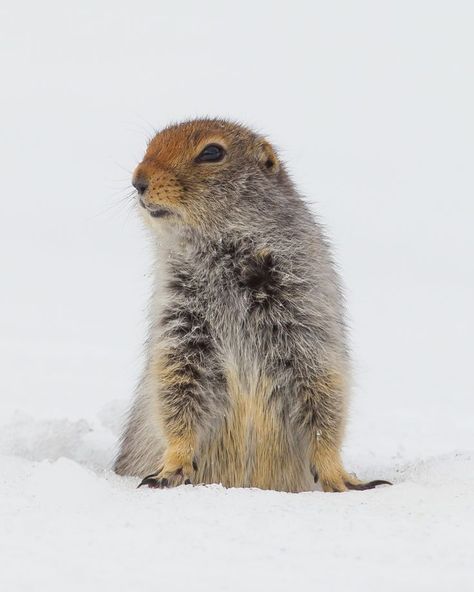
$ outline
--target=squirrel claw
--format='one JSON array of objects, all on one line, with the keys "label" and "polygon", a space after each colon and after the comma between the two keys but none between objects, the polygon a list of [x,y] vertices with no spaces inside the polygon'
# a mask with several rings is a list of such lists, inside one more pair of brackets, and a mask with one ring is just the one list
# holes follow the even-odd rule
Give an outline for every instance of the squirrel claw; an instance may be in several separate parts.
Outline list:
[{"label": "squirrel claw", "polygon": [[160,477],[160,472],[146,476],[140,483],[137,488],[144,486],[155,489],[162,489],[175,486],[183,483],[186,485],[192,484],[190,479],[188,478],[183,479],[183,471],[181,467],[167,478],[165,477]]},{"label": "squirrel claw", "polygon": [[161,482],[166,481],[168,480],[164,479],[159,479],[157,478],[158,474],[153,474],[145,477],[140,483],[137,487],[138,488],[139,488],[143,486],[147,486],[151,488],[160,488],[166,485]]},{"label": "squirrel claw", "polygon": [[372,489],[380,485],[394,485],[390,482],[385,480],[375,480],[365,483],[357,483],[345,482],[347,489],[352,490],[356,490],[361,491],[365,490]]}]

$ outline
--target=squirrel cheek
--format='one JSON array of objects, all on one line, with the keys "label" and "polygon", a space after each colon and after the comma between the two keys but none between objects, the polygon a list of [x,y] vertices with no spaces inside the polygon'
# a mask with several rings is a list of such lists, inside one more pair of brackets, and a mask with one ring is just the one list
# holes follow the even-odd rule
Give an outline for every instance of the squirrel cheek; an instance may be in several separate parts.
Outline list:
[{"label": "squirrel cheek", "polygon": [[181,185],[173,179],[168,180],[152,181],[149,190],[148,198],[150,203],[157,206],[162,205],[164,206],[168,205],[171,207],[178,205],[182,199],[184,191]]}]

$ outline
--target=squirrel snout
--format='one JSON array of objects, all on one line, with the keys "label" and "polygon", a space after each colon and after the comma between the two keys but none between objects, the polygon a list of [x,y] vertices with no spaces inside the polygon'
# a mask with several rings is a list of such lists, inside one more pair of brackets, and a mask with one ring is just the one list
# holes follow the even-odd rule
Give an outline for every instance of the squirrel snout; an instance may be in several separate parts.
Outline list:
[{"label": "squirrel snout", "polygon": [[132,181],[132,184],[140,195],[143,195],[146,191],[148,187],[149,184],[147,179],[143,177],[138,177]]},{"label": "squirrel snout", "polygon": [[173,212],[181,200],[183,193],[183,188],[180,182],[173,172],[165,169],[158,165],[154,167],[139,165],[135,171],[132,180],[132,184],[137,192],[138,203],[153,217],[159,217],[165,213]]}]

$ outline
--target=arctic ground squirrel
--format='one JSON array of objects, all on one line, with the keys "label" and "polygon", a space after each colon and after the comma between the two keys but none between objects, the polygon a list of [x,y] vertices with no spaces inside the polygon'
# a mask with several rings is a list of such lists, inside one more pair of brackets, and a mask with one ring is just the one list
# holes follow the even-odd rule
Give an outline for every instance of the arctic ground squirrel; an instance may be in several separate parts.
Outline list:
[{"label": "arctic ground squirrel", "polygon": [[364,490],[389,482],[379,480],[364,483],[344,469],[340,454],[347,414],[351,375],[340,283],[324,233],[295,187],[272,145],[264,137],[241,125],[218,119],[198,119],[167,127],[153,138],[133,176],[137,204],[152,235],[154,284],[150,305],[150,324],[145,367],[125,429],[114,471],[142,478],[140,485],[159,488],[188,484],[219,483],[227,487],[252,487],[292,492],[310,491],[320,487],[325,491]]}]

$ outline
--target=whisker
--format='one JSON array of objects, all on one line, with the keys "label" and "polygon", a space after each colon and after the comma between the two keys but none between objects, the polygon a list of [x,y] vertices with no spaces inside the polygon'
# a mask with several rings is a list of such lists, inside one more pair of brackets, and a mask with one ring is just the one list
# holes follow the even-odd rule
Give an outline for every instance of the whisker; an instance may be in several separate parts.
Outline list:
[{"label": "whisker", "polygon": [[124,211],[126,212],[126,216],[127,218],[136,205],[136,199],[135,201],[136,194],[136,190],[132,190],[118,198],[114,198],[112,202],[104,207],[91,217],[91,219],[95,219],[101,216],[113,214],[117,214]]},{"label": "whisker", "polygon": [[131,176],[133,172],[133,171],[129,169],[123,165],[116,161],[112,161],[114,165],[118,167],[127,173],[127,174]]}]

